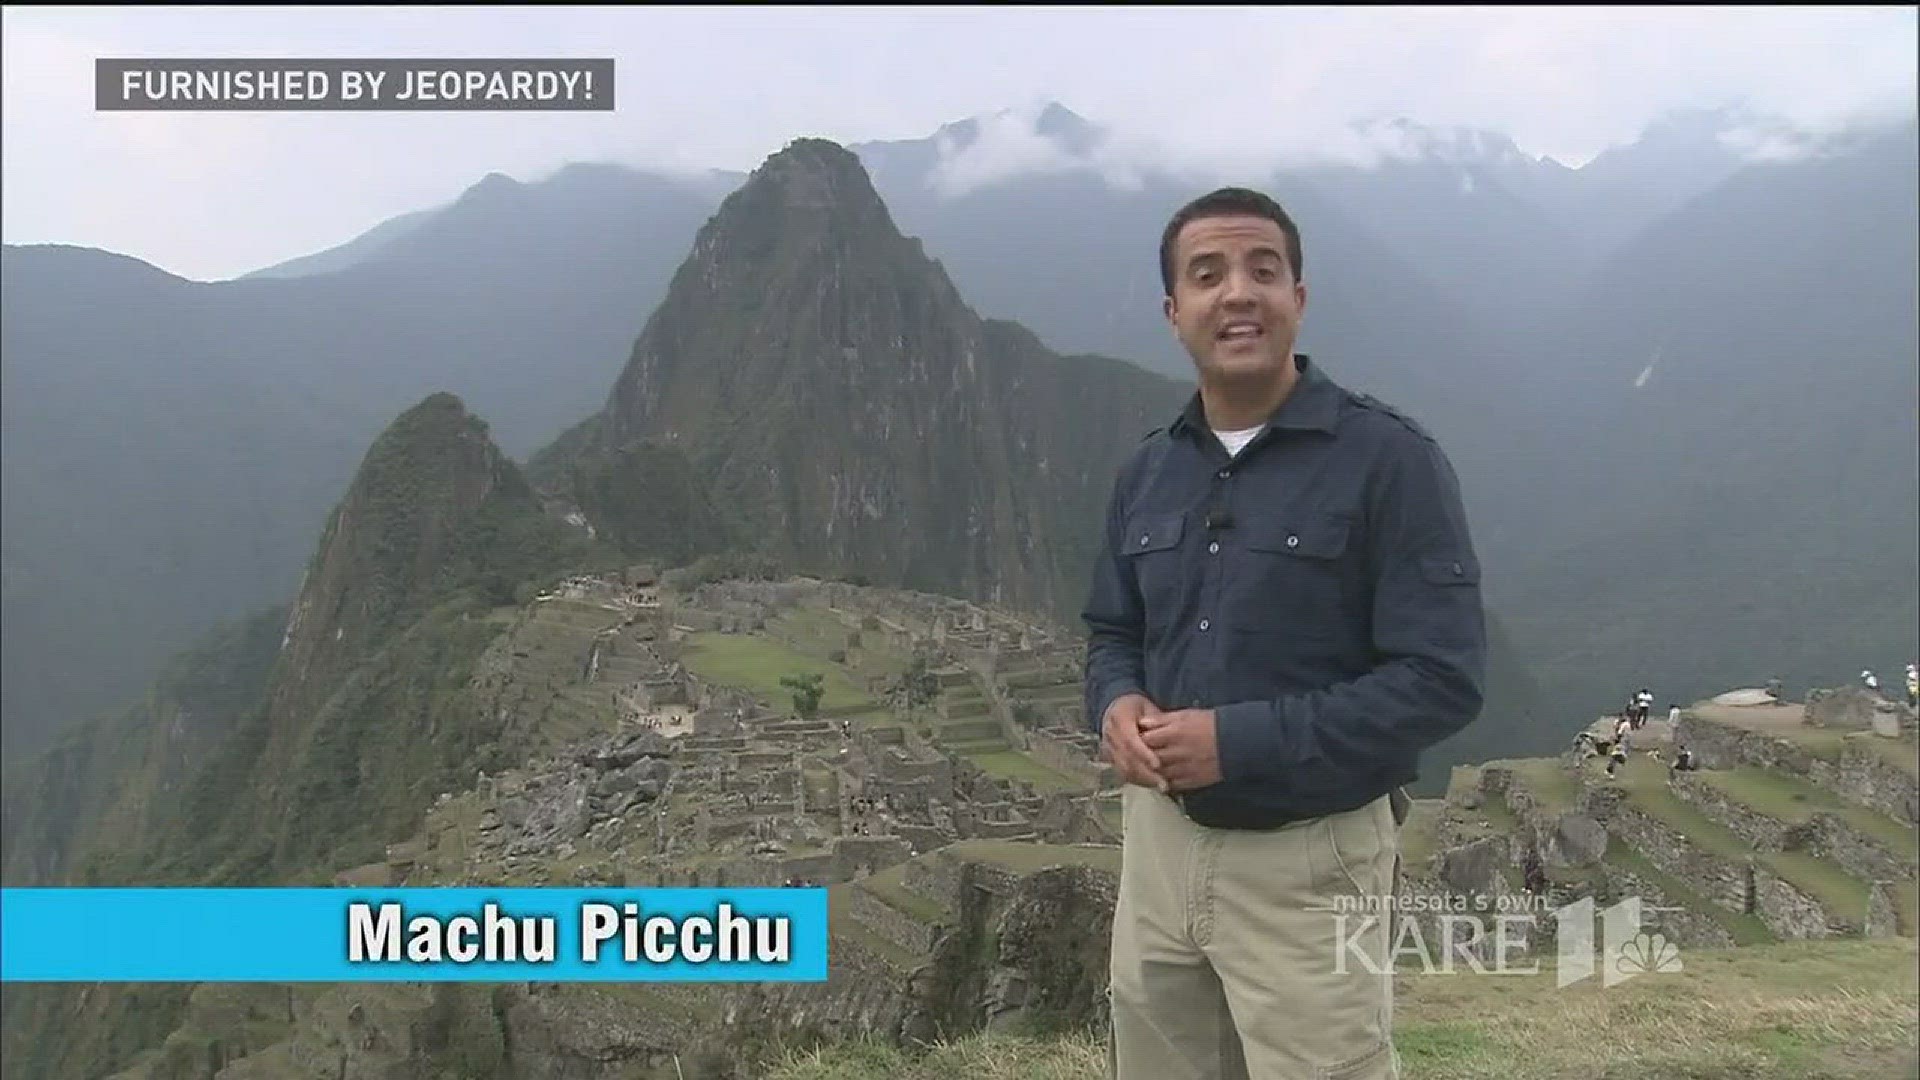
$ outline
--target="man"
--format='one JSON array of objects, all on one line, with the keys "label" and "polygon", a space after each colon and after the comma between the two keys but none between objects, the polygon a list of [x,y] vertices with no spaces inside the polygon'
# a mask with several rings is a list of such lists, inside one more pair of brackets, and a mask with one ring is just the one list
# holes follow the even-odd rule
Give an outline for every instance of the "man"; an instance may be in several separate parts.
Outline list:
[{"label": "man", "polygon": [[1112,1075],[1120,1080],[1188,1078],[1395,1078],[1389,924],[1405,785],[1417,777],[1419,752],[1465,727],[1482,709],[1485,642],[1478,567],[1452,465],[1428,434],[1383,404],[1345,389],[1293,348],[1306,300],[1300,232],[1266,195],[1231,187],[1206,195],[1174,214],[1160,241],[1165,316],[1194,362],[1200,386],[1171,425],[1151,433],[1118,472],[1084,620],[1090,631],[1085,683],[1086,709],[1123,784],[1123,869],[1112,934]]}]

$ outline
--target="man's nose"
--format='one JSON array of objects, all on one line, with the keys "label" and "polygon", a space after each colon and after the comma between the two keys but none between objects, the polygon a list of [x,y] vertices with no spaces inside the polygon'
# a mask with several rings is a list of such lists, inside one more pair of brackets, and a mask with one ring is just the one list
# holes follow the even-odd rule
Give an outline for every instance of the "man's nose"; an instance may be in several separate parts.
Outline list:
[{"label": "man's nose", "polygon": [[1250,275],[1241,271],[1233,271],[1227,275],[1223,291],[1223,299],[1227,304],[1248,305],[1253,302],[1256,292]]}]

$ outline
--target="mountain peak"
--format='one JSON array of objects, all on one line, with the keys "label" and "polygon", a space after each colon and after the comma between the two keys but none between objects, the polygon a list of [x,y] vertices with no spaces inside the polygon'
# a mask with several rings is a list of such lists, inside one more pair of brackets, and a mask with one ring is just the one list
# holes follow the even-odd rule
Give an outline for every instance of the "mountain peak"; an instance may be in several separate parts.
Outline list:
[{"label": "mountain peak", "polygon": [[1098,127],[1057,102],[1048,102],[1033,121],[1035,133],[1074,155],[1084,155],[1095,149],[1105,139],[1105,133]]},{"label": "mountain peak", "polygon": [[[951,285],[917,243],[901,235],[857,155],[828,139],[802,138],[767,158],[706,222],[652,317],[610,399],[607,435],[614,449],[653,429],[652,417],[676,398],[675,386],[701,385],[700,398],[758,408],[772,388],[799,380],[796,389],[816,386],[821,370],[845,366],[844,351],[864,344],[874,360],[893,351],[900,296],[913,295],[919,304],[945,310],[960,306]],[[710,409],[682,410],[680,419],[700,423],[715,421]]]},{"label": "mountain peak", "polygon": [[802,137],[766,159],[735,192],[727,197],[702,229],[667,301],[672,304],[674,292],[728,290],[742,282],[757,281],[763,286],[774,276],[804,265],[818,272],[852,263],[870,262],[875,254],[890,261],[903,241],[861,161],[853,152],[829,140]]},{"label": "mountain peak", "polygon": [[1421,124],[1403,116],[1361,122],[1356,127],[1389,161],[1418,164],[1504,166],[1534,164],[1533,160],[1523,153],[1509,136],[1488,130],[1462,127],[1441,128]]},{"label": "mountain peak", "polygon": [[517,197],[525,191],[525,185],[503,173],[494,170],[465,190],[456,201],[456,205],[489,204],[503,202]]},{"label": "mountain peak", "polygon": [[858,157],[850,150],[826,139],[809,137],[795,140],[768,158],[750,177],[739,193],[793,208],[819,209],[854,201],[880,208],[880,199]]}]

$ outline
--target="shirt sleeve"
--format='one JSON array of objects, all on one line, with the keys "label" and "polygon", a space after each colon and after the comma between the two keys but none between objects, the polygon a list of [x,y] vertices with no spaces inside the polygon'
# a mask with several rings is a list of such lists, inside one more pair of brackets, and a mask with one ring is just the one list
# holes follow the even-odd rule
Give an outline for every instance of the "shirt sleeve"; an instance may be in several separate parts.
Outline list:
[{"label": "shirt sleeve", "polygon": [[1114,700],[1128,693],[1144,693],[1144,606],[1130,564],[1118,554],[1124,527],[1126,474],[1124,470],[1110,496],[1100,548],[1095,560],[1089,597],[1081,615],[1088,631],[1083,692],[1088,727],[1096,734],[1101,733],[1103,716]]},{"label": "shirt sleeve", "polygon": [[1369,528],[1366,569],[1373,579],[1372,643],[1377,662],[1370,672],[1350,682],[1276,698],[1238,702],[1216,708],[1216,732],[1223,776],[1228,781],[1257,780],[1287,788],[1288,778],[1313,774],[1315,788],[1347,776],[1358,778],[1377,773],[1383,764],[1415,754],[1463,729],[1480,714],[1484,696],[1486,640],[1479,567],[1454,470],[1441,449],[1428,439],[1410,435],[1386,449],[1367,498]]}]

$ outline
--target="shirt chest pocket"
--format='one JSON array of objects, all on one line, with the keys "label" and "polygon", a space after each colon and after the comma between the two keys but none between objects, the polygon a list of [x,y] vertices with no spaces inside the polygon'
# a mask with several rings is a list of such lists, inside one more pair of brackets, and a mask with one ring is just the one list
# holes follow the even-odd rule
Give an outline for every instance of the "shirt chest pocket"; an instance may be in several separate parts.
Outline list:
[{"label": "shirt chest pocket", "polygon": [[1249,519],[1244,537],[1245,550],[1228,585],[1233,624],[1246,629],[1315,638],[1341,638],[1355,529],[1348,518],[1321,514],[1286,514]]},{"label": "shirt chest pocket", "polygon": [[1185,532],[1185,514],[1181,512],[1139,514],[1129,520],[1121,551],[1131,569],[1143,602],[1145,622],[1149,627],[1163,626],[1176,617],[1186,586],[1187,567],[1181,557],[1182,538]]}]

